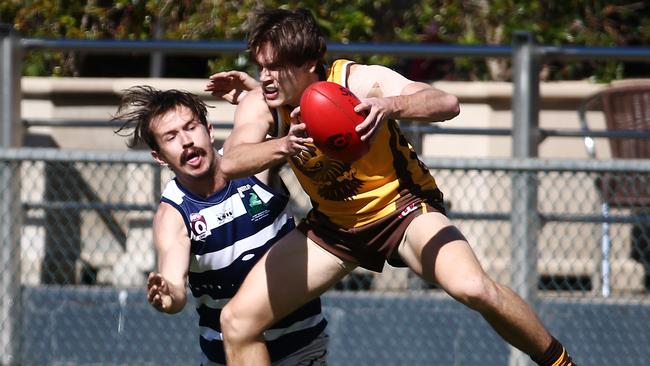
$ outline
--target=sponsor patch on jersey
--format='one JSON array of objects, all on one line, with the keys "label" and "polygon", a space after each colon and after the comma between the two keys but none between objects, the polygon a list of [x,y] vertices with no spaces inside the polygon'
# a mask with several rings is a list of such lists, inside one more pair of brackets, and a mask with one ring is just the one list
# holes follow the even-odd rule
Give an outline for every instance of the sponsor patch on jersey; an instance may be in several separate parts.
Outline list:
[{"label": "sponsor patch on jersey", "polygon": [[416,203],[411,203],[403,209],[399,216],[401,218],[405,217],[409,214],[417,209],[418,204]]},{"label": "sponsor patch on jersey", "polygon": [[190,223],[192,234],[192,240],[204,240],[209,234],[208,226],[205,218],[202,214],[198,213],[190,213]]},{"label": "sponsor patch on jersey", "polygon": [[249,190],[246,195],[244,205],[254,221],[260,220],[261,219],[269,214],[269,210],[267,204],[263,202],[257,194],[253,190]]},{"label": "sponsor patch on jersey", "polygon": [[242,186],[237,189],[239,196],[241,199],[244,206],[251,217],[253,221],[257,221],[269,215],[270,212],[268,208],[268,204],[263,201],[252,186],[247,184]]}]

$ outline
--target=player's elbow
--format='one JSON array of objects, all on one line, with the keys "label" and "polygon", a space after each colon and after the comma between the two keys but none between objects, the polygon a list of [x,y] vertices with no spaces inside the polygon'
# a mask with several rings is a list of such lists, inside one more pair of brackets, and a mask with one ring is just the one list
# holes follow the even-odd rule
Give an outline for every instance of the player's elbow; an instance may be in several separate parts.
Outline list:
[{"label": "player's elbow", "polygon": [[164,312],[171,315],[176,314],[180,312],[184,309],[185,303],[181,303],[183,304],[175,304],[171,307],[169,309],[165,309]]},{"label": "player's elbow", "polygon": [[442,120],[448,120],[453,118],[457,116],[460,112],[460,107],[458,99],[455,95],[447,94],[441,99],[441,110],[443,111],[442,116]]},{"label": "player's elbow", "polygon": [[220,169],[222,174],[226,180],[233,180],[239,178],[237,170],[237,164],[232,160],[234,159],[228,159],[228,158],[224,156],[221,160]]},{"label": "player's elbow", "polygon": [[182,311],[184,308],[186,304],[187,300],[185,295],[184,294],[182,295],[178,295],[172,298],[171,304],[169,306],[163,307],[162,312],[164,312],[168,314],[176,314]]}]

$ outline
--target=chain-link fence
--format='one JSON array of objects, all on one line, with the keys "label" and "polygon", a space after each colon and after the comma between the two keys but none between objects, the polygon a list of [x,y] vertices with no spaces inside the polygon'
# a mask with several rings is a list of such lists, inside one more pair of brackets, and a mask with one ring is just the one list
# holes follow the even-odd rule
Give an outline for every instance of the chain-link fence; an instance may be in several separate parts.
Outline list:
[{"label": "chain-link fence", "polygon": [[[0,217],[2,284],[0,291],[0,344],[3,364],[37,365],[50,364],[198,364],[198,327],[192,305],[176,316],[160,315],[146,303],[144,286],[147,273],[156,267],[150,225],[162,186],[172,175],[159,168],[146,153],[109,153],[22,149],[0,151]],[[650,161],[433,160],[426,160],[444,193],[450,216],[467,237],[489,275],[516,290],[535,306],[547,327],[570,348],[575,358],[585,365],[640,365],[650,359],[648,322],[650,315],[650,210],[644,198],[650,197]],[[387,267],[381,275],[357,270],[323,297],[331,338],[330,365],[417,365],[421,364],[506,365],[511,357],[510,349],[477,315],[404,270]],[[304,202],[296,196],[297,212],[304,212]],[[521,200],[530,200],[531,205],[520,205]]]}]

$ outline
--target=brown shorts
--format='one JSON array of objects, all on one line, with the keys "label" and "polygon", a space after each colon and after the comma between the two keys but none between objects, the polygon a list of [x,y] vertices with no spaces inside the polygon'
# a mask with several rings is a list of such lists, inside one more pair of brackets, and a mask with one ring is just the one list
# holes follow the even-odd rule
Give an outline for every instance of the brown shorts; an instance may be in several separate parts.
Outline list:
[{"label": "brown shorts", "polygon": [[426,212],[439,212],[445,214],[441,193],[437,191],[434,199],[424,199],[408,194],[398,200],[395,212],[378,220],[360,227],[347,229],[334,224],[327,217],[316,210],[312,210],[307,217],[298,226],[298,230],[323,248],[345,261],[353,263],[372,271],[381,272],[386,261],[393,266],[404,267],[405,265],[397,254],[397,249],[401,242],[407,228],[414,218]]}]

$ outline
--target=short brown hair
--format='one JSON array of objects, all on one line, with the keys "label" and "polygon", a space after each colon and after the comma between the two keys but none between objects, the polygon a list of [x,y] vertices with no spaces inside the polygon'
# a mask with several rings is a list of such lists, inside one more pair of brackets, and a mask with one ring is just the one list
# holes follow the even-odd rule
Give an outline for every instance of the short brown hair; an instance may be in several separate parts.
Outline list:
[{"label": "short brown hair", "polygon": [[300,8],[295,10],[275,9],[259,13],[248,37],[248,49],[253,60],[259,51],[260,47],[269,42],[275,52],[274,62],[284,65],[302,66],[306,61],[316,60],[322,63],[326,50],[326,43],[321,29],[310,11],[304,8]]},{"label": "short brown hair", "polygon": [[[131,137],[127,144],[131,149],[144,141],[152,150],[159,151],[159,147],[150,128],[150,124],[153,119],[164,114],[178,106],[186,106],[203,126],[208,127],[207,114],[207,105],[195,95],[189,92],[172,89],[164,91],[158,90],[150,86],[145,85],[132,87],[126,90],[119,104],[117,114],[111,119],[123,124],[114,132],[118,134]],[[134,129],[124,134],[119,132],[130,130]]]}]

